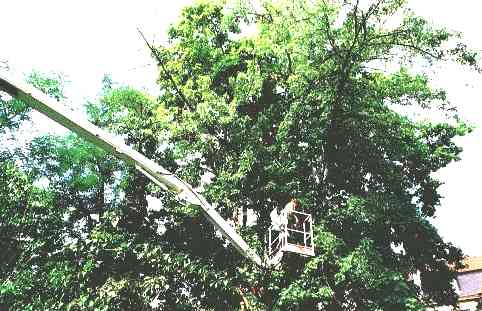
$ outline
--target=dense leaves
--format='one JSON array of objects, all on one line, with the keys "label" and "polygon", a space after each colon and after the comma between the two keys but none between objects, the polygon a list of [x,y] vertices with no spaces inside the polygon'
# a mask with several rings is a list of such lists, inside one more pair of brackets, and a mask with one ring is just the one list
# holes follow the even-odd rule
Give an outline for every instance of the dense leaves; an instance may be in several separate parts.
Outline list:
[{"label": "dense leaves", "polygon": [[[444,91],[431,88],[429,76],[419,68],[436,62],[466,59],[461,63],[477,66],[465,56],[471,54],[463,45],[457,44],[458,36],[444,29],[436,29],[404,8],[404,1],[379,1],[365,7],[356,1],[335,3],[321,1],[264,2],[258,11],[243,1],[233,8],[206,1],[184,11],[181,21],[170,30],[171,44],[154,52],[160,63],[160,85],[167,91],[162,94],[158,116],[169,128],[177,155],[194,159],[183,168],[194,181],[207,171],[214,176],[205,192],[227,218],[239,208],[252,209],[258,216],[258,224],[249,230],[241,230],[249,241],[261,241],[266,230],[269,210],[286,203],[290,197],[298,197],[305,209],[313,214],[317,222],[317,257],[310,260],[287,257],[281,273],[253,276],[251,286],[265,289],[257,298],[266,308],[313,309],[401,310],[421,308],[422,302],[453,303],[455,296],[450,284],[453,274],[446,266],[460,260],[460,250],[442,241],[427,219],[441,203],[437,189],[441,183],[432,174],[457,158],[461,150],[452,142],[452,138],[471,131],[466,125],[449,117],[446,123],[420,123],[399,113],[396,106],[413,106],[450,112]],[[421,270],[423,293],[408,277]],[[403,11],[404,17],[390,28],[383,26],[386,20],[395,20]],[[256,24],[256,34],[244,36]],[[395,253],[396,245],[404,250]],[[444,48],[454,42],[454,48]]]},{"label": "dense leaves", "polygon": [[[437,62],[455,61],[478,70],[477,56],[459,41],[459,35],[433,26],[408,10],[402,0],[383,0],[363,5],[357,1],[264,1],[258,9],[245,1],[229,2],[202,1],[183,10],[181,18],[169,31],[169,45],[152,50],[159,65],[160,98],[154,99],[132,88],[115,85],[109,77],[105,78],[100,99],[86,104],[87,115],[93,123],[119,135],[125,142],[202,190],[223,216],[234,221],[238,231],[257,252],[262,254],[264,235],[269,225],[269,212],[295,196],[315,220],[316,257],[307,258],[287,253],[279,269],[262,269],[241,257],[213,228],[196,207],[182,203],[176,197],[151,184],[145,176],[77,136],[44,136],[33,140],[19,158],[3,157],[0,184],[2,248],[10,250],[2,256],[0,303],[13,309],[104,310],[423,310],[426,304],[453,304],[456,298],[451,282],[462,251],[442,240],[429,220],[440,205],[439,181],[434,173],[459,158],[461,150],[452,140],[471,131],[469,127],[459,120],[446,100],[445,91],[432,88],[426,69]],[[2,99],[1,129],[15,129],[22,117],[12,99]],[[45,79],[35,73],[36,86],[57,99],[61,99],[62,80]],[[408,115],[409,108],[427,112],[440,111],[448,117],[442,123],[412,120]],[[249,209],[258,217],[255,224],[249,226],[245,215]],[[412,281],[418,272],[422,284]]]}]

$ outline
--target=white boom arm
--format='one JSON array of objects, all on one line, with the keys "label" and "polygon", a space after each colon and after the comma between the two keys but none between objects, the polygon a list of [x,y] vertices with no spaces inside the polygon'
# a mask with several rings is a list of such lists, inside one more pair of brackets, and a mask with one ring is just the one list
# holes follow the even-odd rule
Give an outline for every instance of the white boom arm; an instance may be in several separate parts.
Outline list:
[{"label": "white boom arm", "polygon": [[243,256],[250,259],[260,266],[262,265],[261,259],[250,247],[235,230],[232,226],[228,224],[210,204],[206,200],[203,196],[195,191],[193,187],[156,163],[128,146],[110,134],[84,119],[76,116],[63,105],[34,88],[24,83],[4,77],[0,74],[0,89],[9,94],[13,97],[21,100],[43,114],[108,152],[112,153],[121,159],[133,165],[156,184],[173,192],[188,202],[200,207],[207,218],[225,238],[229,240]]}]

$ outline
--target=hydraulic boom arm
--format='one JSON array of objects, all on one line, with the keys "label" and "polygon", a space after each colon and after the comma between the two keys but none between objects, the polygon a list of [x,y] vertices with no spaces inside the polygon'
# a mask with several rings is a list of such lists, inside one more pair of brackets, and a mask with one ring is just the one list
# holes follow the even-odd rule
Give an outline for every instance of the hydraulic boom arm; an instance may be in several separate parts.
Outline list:
[{"label": "hydraulic boom arm", "polygon": [[63,105],[34,88],[24,83],[4,77],[0,74],[0,90],[5,92],[29,105],[43,114],[108,152],[112,153],[121,159],[133,165],[141,172],[158,185],[169,190],[190,203],[199,206],[207,218],[221,233],[226,238],[231,242],[242,255],[261,266],[262,264],[261,258],[256,254],[235,230],[232,226],[228,224],[210,204],[206,200],[203,196],[195,191],[192,186],[182,180],[175,175],[140,153],[134,150],[110,134],[84,119],[76,116]]}]

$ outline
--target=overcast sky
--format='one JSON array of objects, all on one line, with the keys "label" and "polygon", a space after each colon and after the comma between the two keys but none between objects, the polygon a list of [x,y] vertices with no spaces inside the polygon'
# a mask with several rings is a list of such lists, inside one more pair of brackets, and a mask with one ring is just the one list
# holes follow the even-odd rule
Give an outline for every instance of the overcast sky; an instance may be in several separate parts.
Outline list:
[{"label": "overcast sky", "polygon": [[[153,92],[156,75],[156,69],[137,31],[138,26],[151,41],[162,42],[169,24],[175,21],[184,5],[189,4],[191,0],[162,1],[144,0],[131,1],[117,0],[95,1],[91,0],[75,1],[53,0],[2,0],[0,15],[0,60],[8,60],[14,73],[19,74],[35,69],[46,72],[62,72],[71,80],[66,94],[72,99],[80,102],[85,98],[93,98],[100,89],[100,84],[104,73],[112,74],[114,80]],[[461,116],[477,127],[474,133],[459,140],[464,149],[461,161],[451,165],[439,174],[446,184],[442,187],[443,201],[434,221],[442,236],[462,248],[465,253],[471,255],[482,255],[482,231],[481,212],[478,194],[482,189],[479,174],[482,174],[482,107],[479,102],[482,88],[482,76],[448,65],[440,70],[434,83],[447,89],[451,101],[458,106]],[[438,25],[443,25],[463,33],[467,42],[474,48],[482,50],[482,20],[480,16],[482,5],[481,0],[411,0],[411,6],[419,14],[428,18]],[[36,117],[37,129],[42,131],[52,127],[52,121]]]}]

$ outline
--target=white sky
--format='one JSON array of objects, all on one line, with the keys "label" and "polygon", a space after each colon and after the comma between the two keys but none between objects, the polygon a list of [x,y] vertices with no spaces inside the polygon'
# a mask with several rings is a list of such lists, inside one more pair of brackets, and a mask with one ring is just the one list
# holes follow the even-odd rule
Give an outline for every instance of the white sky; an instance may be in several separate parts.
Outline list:
[{"label": "white sky", "polygon": [[[182,7],[193,1],[189,0],[168,1],[164,0],[147,0],[129,1],[125,0],[81,1],[46,0],[2,0],[0,15],[0,60],[8,60],[15,73],[28,72],[32,69],[48,72],[63,72],[71,82],[66,94],[74,101],[81,101],[85,98],[93,98],[99,91],[103,74],[110,73],[116,81],[152,91],[156,75],[156,68],[135,28],[139,27],[151,41],[162,42],[169,24],[176,20]],[[440,71],[436,83],[447,89],[452,102],[457,105],[462,116],[477,128],[473,134],[458,141],[464,148],[462,160],[443,170],[439,176],[446,182],[441,191],[445,198],[434,222],[445,239],[453,242],[469,255],[482,255],[482,224],[481,219],[482,213],[476,194],[482,189],[479,176],[482,172],[482,163],[479,159],[482,152],[482,107],[479,103],[482,87],[482,76],[462,70],[458,67],[448,66]],[[435,23],[464,33],[467,42],[474,48],[482,50],[482,21],[480,14],[482,7],[480,0],[411,0],[411,5],[418,13],[430,19]],[[38,129],[54,128],[52,121],[36,117]]]}]

